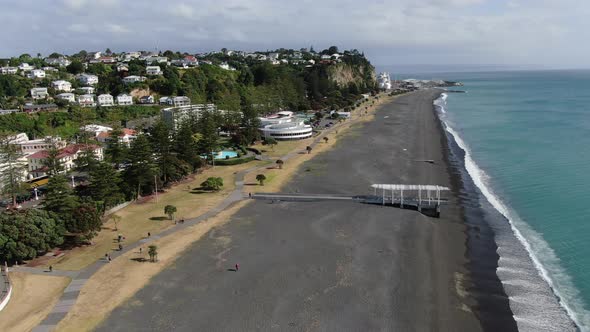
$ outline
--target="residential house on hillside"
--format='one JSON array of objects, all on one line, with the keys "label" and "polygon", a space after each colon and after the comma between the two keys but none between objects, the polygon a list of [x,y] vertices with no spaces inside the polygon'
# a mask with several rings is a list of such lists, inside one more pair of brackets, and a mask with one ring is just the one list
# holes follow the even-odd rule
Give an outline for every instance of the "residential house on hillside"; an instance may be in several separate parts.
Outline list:
[{"label": "residential house on hillside", "polygon": [[51,83],[51,86],[57,91],[70,92],[72,89],[72,85],[70,82],[63,80],[56,80]]},{"label": "residential house on hillside", "polygon": [[78,91],[83,94],[94,94],[95,92],[95,88],[93,87],[79,87],[81,88],[77,88],[77,92]]},{"label": "residential house on hillside", "polygon": [[48,65],[53,66],[65,67],[71,64],[71,61],[68,59],[64,57],[60,57],[56,58],[45,58],[45,61]]},{"label": "residential house on hillside", "polygon": [[125,53],[124,53],[119,56],[119,60],[124,62],[128,62],[134,59],[138,59],[141,55],[141,53],[139,52],[127,52]]},{"label": "residential house on hillside", "polygon": [[94,124],[91,124],[80,127],[80,130],[85,131],[91,133],[93,133],[95,137],[99,135],[102,132],[106,132],[111,131],[114,129],[113,128],[105,126]]},{"label": "residential house on hillside", "polygon": [[117,104],[120,105],[132,105],[133,103],[133,101],[132,96],[131,96],[127,94],[121,94],[117,96]]},{"label": "residential house on hillside", "polygon": [[66,141],[62,140],[62,138],[58,136],[57,137],[47,136],[40,139],[27,140],[23,140],[17,143],[20,147],[21,152],[25,155],[29,155],[43,150],[48,150],[54,147],[58,149],[62,149],[67,145]]},{"label": "residential house on hillside", "polygon": [[160,98],[160,104],[165,105],[167,105],[177,107],[190,105],[191,102],[189,98],[185,96],[177,96],[175,97],[164,97]]},{"label": "residential house on hillside", "polygon": [[128,72],[129,70],[129,66],[127,64],[123,63],[119,63],[117,66],[117,71],[120,72]]},{"label": "residential house on hillside", "polygon": [[161,75],[162,73],[162,71],[160,67],[158,66],[147,66],[146,69],[146,74],[149,75]]},{"label": "residential house on hillside", "polygon": [[75,102],[75,95],[72,93],[67,92],[65,93],[61,93],[57,95],[56,96],[57,99],[63,100],[67,101],[71,103]]},{"label": "residential house on hillside", "polygon": [[[103,148],[97,145],[72,144],[60,150],[57,157],[63,169],[63,172],[67,172],[75,168],[75,161],[79,156],[80,153],[84,151],[92,151],[98,160],[103,160]],[[45,165],[49,154],[48,150],[42,150],[28,156],[27,157],[29,168],[29,174],[31,174],[33,178],[38,178],[47,175],[48,168]]]},{"label": "residential house on hillside", "polygon": [[47,73],[56,73],[60,71],[57,68],[53,67],[46,67],[48,66],[40,68],[45,71]]},{"label": "residential house on hillside", "polygon": [[88,52],[87,57],[89,59],[98,59],[102,56],[102,52],[98,51],[99,52]]},{"label": "residential house on hillside", "polygon": [[117,62],[117,59],[115,57],[107,56],[103,56],[98,59],[97,58],[98,62],[100,62],[106,64],[113,64]]},{"label": "residential house on hillside", "polygon": [[94,95],[92,94],[85,94],[83,95],[79,95],[78,98],[78,104],[82,107],[92,107],[96,106],[96,104],[94,100]]},{"label": "residential house on hillside", "polygon": [[131,75],[126,77],[125,76],[122,80],[125,84],[129,84],[138,82],[142,82],[146,81],[147,78],[143,76]]},{"label": "residential house on hillside", "polygon": [[154,104],[155,101],[153,96],[149,95],[147,96],[143,96],[139,98],[139,103],[142,104]]},{"label": "residential house on hillside", "polygon": [[48,89],[43,87],[40,87],[36,88],[32,88],[30,91],[31,97],[36,100],[37,99],[43,99],[48,97]]},{"label": "residential house on hillside", "polygon": [[18,69],[24,72],[26,72],[30,71],[34,69],[35,68],[27,63],[21,63],[18,67]]},{"label": "residential house on hillside", "polygon": [[[121,135],[119,137],[119,142],[127,146],[128,147],[130,147],[131,143],[132,142],[137,138],[137,134],[135,130],[126,128],[123,128],[122,131]],[[96,137],[97,141],[101,142],[102,143],[108,143],[111,139],[111,133],[109,132],[100,132]]]},{"label": "residential house on hillside", "polygon": [[274,53],[269,53],[267,59],[270,60],[278,60],[280,56],[280,55],[281,54],[277,53],[272,52]]},{"label": "residential house on hillside", "polygon": [[107,107],[110,106],[114,106],[114,99],[112,95],[108,94],[102,94],[97,97],[98,102],[98,105],[101,106]]},{"label": "residential house on hillside", "polygon": [[40,69],[33,69],[28,73],[27,77],[31,79],[41,78],[45,78],[46,76],[46,74],[44,70]]},{"label": "residential house on hillside", "polygon": [[83,73],[85,74],[81,74],[77,77],[79,81],[79,82],[85,85],[94,85],[98,83],[98,77],[95,75],[87,74]]},{"label": "residential house on hillside", "polygon": [[0,67],[0,74],[17,74],[18,70],[18,68],[16,67]]},{"label": "residential house on hillside", "polygon": [[159,63],[168,63],[168,59],[167,57],[155,56],[149,56],[145,58],[145,60],[146,64]]}]

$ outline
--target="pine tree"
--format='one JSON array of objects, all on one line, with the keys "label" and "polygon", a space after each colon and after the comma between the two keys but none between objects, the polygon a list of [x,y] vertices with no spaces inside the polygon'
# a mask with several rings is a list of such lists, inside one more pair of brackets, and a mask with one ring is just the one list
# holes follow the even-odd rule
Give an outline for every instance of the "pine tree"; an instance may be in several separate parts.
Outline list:
[{"label": "pine tree", "polygon": [[0,175],[0,181],[2,185],[3,193],[9,194],[12,200],[12,204],[16,206],[16,198],[18,194],[23,192],[26,187],[25,181],[26,179],[26,171],[27,169],[26,164],[20,163],[17,159],[22,155],[16,145],[10,143],[11,137],[4,135],[0,140],[0,164],[4,165],[1,170]]},{"label": "pine tree", "polygon": [[98,202],[102,202],[104,209],[114,206],[124,200],[124,196],[122,193],[120,188],[121,180],[119,173],[108,163],[104,162],[100,162],[94,170],[90,172],[90,182],[89,189],[91,198]]},{"label": "pine tree", "polygon": [[166,123],[160,120],[150,129],[150,140],[152,144],[161,176],[164,183],[167,183],[174,167],[171,152],[172,154],[172,142],[170,139],[170,130]]},{"label": "pine tree", "polygon": [[80,172],[90,172],[94,170],[98,167],[99,161],[93,149],[87,146],[78,154],[78,156],[74,162],[76,166],[76,170]]},{"label": "pine tree", "polygon": [[69,185],[67,178],[63,175],[59,174],[51,177],[47,185],[46,196],[44,202],[44,206],[45,210],[56,213],[61,218],[64,220],[68,220],[70,218],[73,211],[78,205],[78,198],[74,194],[72,189]]},{"label": "pine tree", "polygon": [[181,124],[180,129],[176,133],[174,139],[174,150],[176,153],[177,158],[189,164],[193,171],[202,165],[202,161],[199,155],[198,150],[198,143],[202,137],[201,135],[195,135],[191,129],[190,123],[186,122]]},{"label": "pine tree", "polygon": [[44,165],[47,169],[46,173],[51,176],[56,175],[63,171],[64,169],[59,157],[60,153],[60,151],[54,146],[47,150],[47,157],[43,162]]},{"label": "pine tree", "polygon": [[128,149],[124,144],[120,142],[119,137],[123,135],[122,127],[114,127],[110,133],[106,148],[105,153],[109,161],[114,164],[116,169],[119,169],[120,165],[125,161],[127,155]]},{"label": "pine tree", "polygon": [[140,134],[132,144],[128,154],[129,165],[125,172],[124,179],[137,190],[137,195],[141,195],[143,193],[151,193],[154,188],[154,176],[157,176],[158,169],[153,157],[153,150],[146,136]]}]

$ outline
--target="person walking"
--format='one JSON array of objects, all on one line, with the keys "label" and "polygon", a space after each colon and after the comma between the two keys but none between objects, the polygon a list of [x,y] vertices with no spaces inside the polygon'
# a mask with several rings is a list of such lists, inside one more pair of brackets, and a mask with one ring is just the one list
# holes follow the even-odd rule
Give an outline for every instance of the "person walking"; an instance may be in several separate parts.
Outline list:
[{"label": "person walking", "polygon": [[236,263],[235,266],[235,270],[236,272],[239,271],[239,264]]},{"label": "person walking", "polygon": [[139,248],[139,253],[142,254],[142,247]]},{"label": "person walking", "polygon": [[53,270],[53,268],[51,264],[49,267],[49,272],[52,272]]},{"label": "person walking", "polygon": [[111,256],[109,254],[108,256],[108,262],[110,263],[112,260]]},{"label": "person walking", "polygon": [[118,248],[119,246],[119,251],[122,251],[123,249],[123,248],[122,244],[119,244]]}]

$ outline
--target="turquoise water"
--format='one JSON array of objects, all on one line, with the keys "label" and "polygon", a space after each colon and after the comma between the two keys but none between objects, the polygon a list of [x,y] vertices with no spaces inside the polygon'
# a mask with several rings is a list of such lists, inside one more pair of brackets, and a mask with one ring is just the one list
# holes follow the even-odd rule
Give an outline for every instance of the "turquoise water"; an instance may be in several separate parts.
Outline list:
[{"label": "turquoise water", "polygon": [[[511,72],[436,74],[437,78],[463,81],[465,93],[449,93],[441,116],[453,133],[469,152],[466,167],[487,200],[510,220],[513,232],[527,250],[538,273],[551,285],[562,306],[584,332],[590,329],[590,243],[588,237],[590,233],[590,150],[590,71],[545,71],[541,72]],[[525,259],[512,254],[511,245],[500,239],[499,247],[500,261],[498,273],[512,301],[511,306],[520,327],[552,315],[549,300],[545,310],[534,295],[539,282],[532,277],[517,271],[525,271]],[[558,330],[550,327],[553,319],[547,319],[544,328]],[[535,308],[535,313],[527,309],[527,305]]]},{"label": "turquoise water", "polygon": [[214,157],[217,161],[219,159],[223,159],[234,158],[238,156],[237,152],[233,151],[221,151]]}]

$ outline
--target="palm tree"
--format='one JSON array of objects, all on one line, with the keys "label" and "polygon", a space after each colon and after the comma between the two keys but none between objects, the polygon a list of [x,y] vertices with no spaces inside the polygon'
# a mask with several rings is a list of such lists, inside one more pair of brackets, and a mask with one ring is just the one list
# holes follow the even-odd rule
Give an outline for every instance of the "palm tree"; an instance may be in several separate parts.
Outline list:
[{"label": "palm tree", "polygon": [[111,220],[113,221],[115,225],[115,229],[113,230],[117,231],[118,229],[118,222],[120,222],[122,218],[121,217],[121,216],[114,214],[111,216]]},{"label": "palm tree", "polygon": [[264,181],[266,180],[266,176],[263,174],[258,174],[256,177],[256,179],[262,187],[263,185],[264,187]]},{"label": "palm tree", "polygon": [[326,142],[324,143],[328,143],[329,139],[328,137],[323,137],[323,140]]},{"label": "palm tree", "polygon": [[150,257],[150,261],[153,262],[157,261],[157,257],[158,253],[157,250],[157,246],[155,245],[150,245],[148,248],[148,253]]},{"label": "palm tree", "polygon": [[312,150],[311,146],[307,146],[306,149],[307,153],[310,154]]},{"label": "palm tree", "polygon": [[282,167],[284,163],[284,161],[280,159],[276,161],[277,166],[278,164],[279,169],[282,169]]}]

